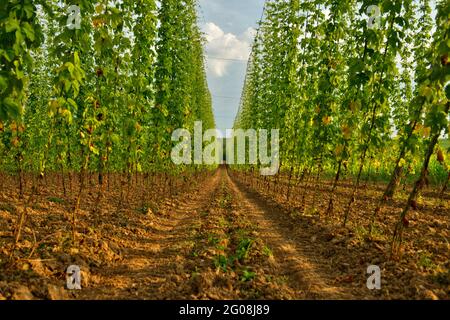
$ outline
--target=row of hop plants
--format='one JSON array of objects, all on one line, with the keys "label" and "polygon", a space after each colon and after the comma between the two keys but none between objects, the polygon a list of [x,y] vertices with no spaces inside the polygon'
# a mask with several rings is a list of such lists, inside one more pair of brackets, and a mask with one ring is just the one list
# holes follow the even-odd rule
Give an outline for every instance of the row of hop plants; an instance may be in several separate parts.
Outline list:
[{"label": "row of hop plants", "polygon": [[[428,181],[431,170],[436,182],[440,183],[442,196],[447,191],[450,176],[447,138],[450,131],[449,121],[450,73],[449,51],[450,3],[446,0],[432,2],[428,0],[334,1],[267,0],[250,58],[239,111],[233,127],[244,129],[280,129],[280,150],[281,172],[289,175],[289,187],[294,177],[313,177],[310,184],[316,191],[322,178],[331,177],[333,181],[326,214],[332,215],[338,184],[344,177],[352,178],[351,193],[342,216],[343,226],[351,219],[354,204],[363,183],[374,172],[383,172],[387,186],[374,212],[368,215],[371,231],[382,207],[396,192],[402,180],[413,181],[413,187],[395,229],[393,251],[398,251],[404,227],[408,224],[407,215],[411,207],[417,207],[417,199]],[[378,13],[375,24],[367,19]],[[375,7],[379,9],[373,12],[367,9]],[[245,171],[251,166],[242,166]]]},{"label": "row of hop plants", "polygon": [[[0,3],[0,171],[3,176],[10,175],[17,177],[20,197],[26,205],[32,203],[48,173],[61,173],[66,194],[65,177],[78,176],[78,188],[72,215],[73,240],[75,238],[76,218],[87,184],[87,174],[98,174],[99,198],[103,192],[105,177],[115,173],[122,173],[129,188],[134,174],[162,174],[174,176],[182,172],[202,169],[172,165],[170,154],[173,144],[171,137],[173,131],[178,128],[192,129],[195,121],[202,121],[204,130],[215,127],[210,94],[206,79],[203,49],[203,38],[198,26],[195,0],[112,0],[67,0],[59,1],[37,0],[7,0]],[[24,209],[15,232],[16,242],[20,239],[22,226],[28,212]],[[29,193],[25,189],[26,185],[33,185]]]}]

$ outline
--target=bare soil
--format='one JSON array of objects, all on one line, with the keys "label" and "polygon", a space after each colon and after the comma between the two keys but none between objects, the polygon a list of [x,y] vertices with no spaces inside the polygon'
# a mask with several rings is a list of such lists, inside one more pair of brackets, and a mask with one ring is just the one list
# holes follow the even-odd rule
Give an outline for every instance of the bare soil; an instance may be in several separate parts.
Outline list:
[{"label": "bare soil", "polygon": [[[450,299],[450,213],[444,202],[436,211],[432,198],[425,198],[420,209],[412,214],[401,259],[389,259],[389,235],[402,201],[391,201],[377,220],[377,236],[369,240],[364,233],[367,217],[380,192],[378,185],[369,185],[359,198],[347,227],[341,227],[339,221],[340,212],[345,205],[350,188],[343,183],[338,189],[334,216],[322,217],[328,201],[327,183],[322,183],[320,193],[310,186],[303,195],[301,186],[293,187],[291,200],[286,201],[287,179],[268,181],[222,167],[213,173],[202,173],[193,177],[138,178],[127,187],[127,180],[122,177],[111,178],[111,185],[100,193],[94,180],[83,194],[82,204],[76,220],[76,243],[71,240],[71,214],[75,199],[76,182],[67,180],[66,196],[62,191],[61,177],[53,177],[31,201],[18,198],[14,179],[6,179],[0,190],[0,299],[211,299],[215,300],[230,299]],[[73,264],[80,266],[82,273],[82,290],[65,290],[67,267]],[[367,267],[372,264],[379,265],[382,271],[382,290],[367,290]],[[15,226],[22,210],[27,210],[27,218],[19,244],[10,260]]]}]

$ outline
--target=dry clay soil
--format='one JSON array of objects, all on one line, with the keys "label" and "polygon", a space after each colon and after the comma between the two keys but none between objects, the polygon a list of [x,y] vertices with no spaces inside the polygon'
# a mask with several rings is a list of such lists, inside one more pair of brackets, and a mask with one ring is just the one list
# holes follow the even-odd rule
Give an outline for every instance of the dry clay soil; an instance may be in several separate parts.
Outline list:
[{"label": "dry clay soil", "polygon": [[[145,213],[134,210],[116,211],[108,201],[103,202],[105,213],[97,215],[88,212],[79,215],[79,223],[89,231],[78,249],[67,254],[57,248],[59,230],[54,236],[45,238],[41,242],[54,242],[52,251],[39,253],[38,257],[17,265],[19,270],[5,272],[0,281],[0,299],[215,299],[389,299],[428,298],[424,296],[410,296],[405,289],[410,281],[394,288],[389,284],[395,282],[382,279],[382,290],[368,290],[367,285],[367,268],[370,262],[346,252],[347,261],[338,269],[331,256],[322,254],[333,245],[328,236],[304,221],[292,219],[276,202],[270,201],[237,179],[231,177],[226,167],[222,167],[202,182],[194,185],[165,202],[162,209],[148,208]],[[61,220],[62,208],[60,212],[53,208],[53,215],[47,210],[43,210],[40,227],[50,234],[67,223]],[[72,264],[80,265],[82,285],[82,290],[64,290],[66,279],[65,269]],[[40,214],[36,210],[33,220],[36,225]]]},{"label": "dry clay soil", "polygon": [[343,299],[376,297],[366,286],[366,269],[361,267],[360,283],[345,283],[335,280],[343,277],[339,272],[330,268],[326,260],[315,253],[314,246],[310,239],[315,237],[314,231],[303,230],[299,238],[294,226],[282,211],[236,181],[231,180],[226,168],[221,168],[205,183],[192,192],[175,199],[167,215],[152,214],[138,220],[139,230],[134,234],[118,234],[117,237],[125,239],[120,242],[122,261],[105,268],[90,270],[88,287],[75,294],[77,299]]}]

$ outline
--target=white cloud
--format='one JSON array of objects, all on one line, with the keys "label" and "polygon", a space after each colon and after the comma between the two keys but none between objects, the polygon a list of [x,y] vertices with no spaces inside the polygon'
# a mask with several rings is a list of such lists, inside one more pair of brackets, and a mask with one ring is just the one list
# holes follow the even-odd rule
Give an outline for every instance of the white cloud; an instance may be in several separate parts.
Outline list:
[{"label": "white cloud", "polygon": [[228,68],[235,62],[226,59],[248,60],[254,35],[256,31],[252,28],[248,28],[242,35],[235,35],[231,33],[226,33],[218,26],[212,22],[208,22],[203,26],[202,30],[205,34],[205,37],[207,41],[206,48],[208,67],[208,72],[212,75],[218,77],[222,77],[227,74]]}]

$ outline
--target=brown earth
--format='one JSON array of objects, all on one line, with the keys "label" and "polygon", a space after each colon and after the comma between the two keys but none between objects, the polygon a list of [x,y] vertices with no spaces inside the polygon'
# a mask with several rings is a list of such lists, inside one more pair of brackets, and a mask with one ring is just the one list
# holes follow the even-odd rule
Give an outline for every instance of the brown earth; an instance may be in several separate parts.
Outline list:
[{"label": "brown earth", "polygon": [[[77,215],[77,243],[71,243],[70,213],[75,198],[62,194],[56,182],[43,187],[39,195],[26,209],[28,213],[22,239],[14,253],[13,264],[9,259],[15,226],[20,213],[27,205],[24,200],[18,199],[12,181],[5,184],[0,192],[0,299],[269,299],[448,299],[450,294],[448,267],[449,257],[449,209],[430,215],[420,228],[428,228],[430,223],[438,223],[429,237],[434,243],[434,254],[426,255],[428,242],[418,242],[409,237],[402,260],[388,259],[388,231],[381,230],[378,238],[370,241],[361,236],[361,213],[352,213],[352,223],[346,228],[339,227],[338,221],[326,223],[319,215],[305,210],[297,212],[302,203],[301,188],[294,189],[292,201],[286,201],[282,182],[268,186],[252,177],[228,171],[224,166],[212,174],[205,173],[193,178],[179,177],[172,181],[157,179],[132,185],[125,196],[121,191],[120,181],[99,197],[95,184],[90,185],[83,198],[83,203]],[[82,272],[82,290],[65,290],[65,269],[72,264],[79,265]],[[382,290],[367,290],[367,265],[378,264],[382,271]],[[304,203],[321,211],[329,198],[325,191],[317,196],[309,188]],[[370,193],[366,200],[360,200],[356,212],[367,206],[364,201],[374,202],[377,195]],[[336,208],[342,207],[346,197],[337,200]],[[337,191],[344,194],[349,191],[343,186]]]}]

